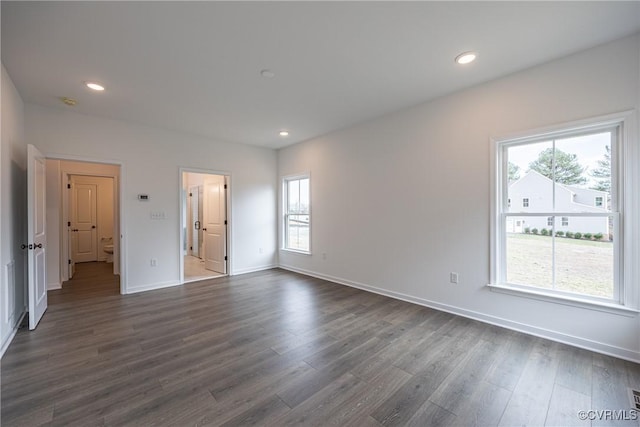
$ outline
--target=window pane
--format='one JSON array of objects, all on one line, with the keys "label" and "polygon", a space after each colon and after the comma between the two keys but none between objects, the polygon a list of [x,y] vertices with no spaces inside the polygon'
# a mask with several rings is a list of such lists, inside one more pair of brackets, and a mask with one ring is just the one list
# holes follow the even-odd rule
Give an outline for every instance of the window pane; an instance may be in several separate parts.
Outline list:
[{"label": "window pane", "polygon": [[[553,285],[553,276],[552,272],[553,264],[552,239],[547,235],[541,235],[543,228],[548,234],[548,228],[545,228],[547,217],[508,217],[506,223],[506,279],[508,283],[533,286],[543,288],[551,289]],[[541,226],[537,227],[539,222]]]},{"label": "window pane", "polygon": [[297,250],[309,251],[309,215],[288,215],[286,218],[287,248]]},{"label": "window pane", "polygon": [[[509,207],[508,212],[548,212],[552,211],[553,182],[541,173],[532,169],[542,154],[554,148],[551,140],[543,142],[507,147],[508,171],[508,198],[514,201]],[[543,172],[542,168],[537,168]]]},{"label": "window pane", "polygon": [[309,213],[310,200],[309,199],[309,178],[299,180],[300,195],[299,200],[300,198],[300,211],[298,212],[305,213]]},{"label": "window pane", "polygon": [[295,213],[299,212],[299,208],[300,204],[299,196],[300,190],[299,180],[291,180],[287,182],[287,191],[288,203],[287,205],[289,213]]},{"label": "window pane", "polygon": [[[556,289],[562,291],[607,298],[613,298],[614,286],[614,279],[613,236],[609,233],[612,217],[568,217],[569,229],[557,237],[555,243]],[[555,218],[557,224],[559,218]]]},{"label": "window pane", "polygon": [[606,201],[610,199],[611,179],[611,164],[610,149],[612,141],[612,131],[586,135],[555,140],[555,147],[556,211],[573,212],[603,212],[607,210]]}]

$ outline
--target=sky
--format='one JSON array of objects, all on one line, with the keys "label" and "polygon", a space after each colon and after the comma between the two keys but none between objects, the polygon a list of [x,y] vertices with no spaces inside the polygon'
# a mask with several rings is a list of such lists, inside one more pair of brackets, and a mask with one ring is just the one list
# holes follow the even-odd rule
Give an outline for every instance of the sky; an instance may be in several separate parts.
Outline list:
[{"label": "sky", "polygon": [[[605,133],[594,134],[556,140],[556,148],[570,154],[576,154],[578,161],[582,166],[586,166],[585,176],[588,180],[584,187],[590,187],[594,184],[594,180],[590,176],[589,172],[598,168],[598,160],[603,160],[607,145],[610,145],[611,137],[611,132],[603,132]],[[520,167],[520,176],[523,176],[529,168],[529,163],[537,159],[539,154],[547,148],[552,147],[552,140],[549,141],[510,147],[508,151],[508,160]]]}]

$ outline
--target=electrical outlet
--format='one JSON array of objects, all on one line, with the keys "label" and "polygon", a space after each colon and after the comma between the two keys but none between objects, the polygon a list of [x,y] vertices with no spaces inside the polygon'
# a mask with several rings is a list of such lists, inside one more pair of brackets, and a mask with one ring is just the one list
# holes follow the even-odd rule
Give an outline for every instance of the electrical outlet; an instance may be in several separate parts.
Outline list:
[{"label": "electrical outlet", "polygon": [[451,272],[450,275],[450,283],[457,284],[459,283],[459,277],[458,273],[454,272]]},{"label": "electrical outlet", "polygon": [[153,258],[150,261],[150,266],[153,267],[157,266],[157,259]]}]

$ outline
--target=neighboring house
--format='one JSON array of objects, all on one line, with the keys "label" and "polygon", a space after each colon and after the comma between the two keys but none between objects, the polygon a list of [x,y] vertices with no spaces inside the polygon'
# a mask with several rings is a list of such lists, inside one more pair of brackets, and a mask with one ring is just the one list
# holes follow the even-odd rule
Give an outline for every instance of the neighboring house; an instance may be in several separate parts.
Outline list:
[{"label": "neighboring house", "polygon": [[[608,213],[608,193],[601,191],[570,186],[559,184],[555,186],[555,210],[553,204],[553,181],[535,171],[529,171],[521,178],[509,185],[509,202],[510,212],[520,212],[524,214],[545,212],[582,213]],[[590,233],[602,233],[605,239],[609,234],[609,224],[608,217],[578,217],[569,215],[556,217],[555,226],[555,231]],[[525,228],[550,229],[554,228],[553,217],[539,216],[526,216],[520,217],[510,217],[507,223],[507,232],[524,232]]]}]

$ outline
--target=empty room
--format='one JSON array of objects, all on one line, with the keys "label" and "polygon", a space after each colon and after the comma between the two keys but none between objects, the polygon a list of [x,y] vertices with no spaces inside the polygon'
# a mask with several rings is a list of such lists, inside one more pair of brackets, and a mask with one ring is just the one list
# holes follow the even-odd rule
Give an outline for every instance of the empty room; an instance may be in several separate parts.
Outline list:
[{"label": "empty room", "polygon": [[211,2],[205,1],[129,2],[1,1],[0,288],[0,423],[4,426],[195,426],[207,425],[472,426],[640,426],[640,1]]}]

